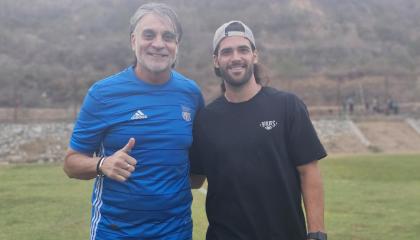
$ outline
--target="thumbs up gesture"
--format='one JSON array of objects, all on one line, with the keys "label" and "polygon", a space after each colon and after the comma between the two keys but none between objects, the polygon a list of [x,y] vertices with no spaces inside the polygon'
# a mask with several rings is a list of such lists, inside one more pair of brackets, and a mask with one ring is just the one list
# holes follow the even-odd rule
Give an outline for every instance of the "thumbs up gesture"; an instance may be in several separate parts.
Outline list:
[{"label": "thumbs up gesture", "polygon": [[121,149],[119,150],[122,151],[128,154],[130,153],[132,148],[133,148],[135,144],[135,140],[134,138],[130,138],[127,144]]},{"label": "thumbs up gesture", "polygon": [[135,158],[131,157],[129,154],[136,143],[134,138],[130,138],[126,145],[124,147],[117,151],[112,155],[106,158],[103,163],[101,167],[101,171],[108,177],[114,180],[122,182],[126,181],[134,170],[137,162]]}]

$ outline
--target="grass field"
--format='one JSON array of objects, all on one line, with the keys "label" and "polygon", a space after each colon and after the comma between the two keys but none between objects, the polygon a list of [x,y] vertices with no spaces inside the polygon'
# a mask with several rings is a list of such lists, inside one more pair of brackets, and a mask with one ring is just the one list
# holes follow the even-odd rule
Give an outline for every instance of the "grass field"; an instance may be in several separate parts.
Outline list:
[{"label": "grass field", "polygon": [[[364,240],[387,239],[412,240],[419,239],[420,233],[420,155],[371,155],[367,156],[329,157],[321,162],[326,190],[326,223],[329,234],[329,239],[352,240]],[[16,239],[47,240],[88,239],[90,212],[90,200],[92,181],[83,181],[71,180],[66,177],[58,165],[18,165],[18,166],[0,166],[0,240]],[[204,194],[194,190],[193,216],[195,225],[194,230],[194,239],[204,239],[207,223],[204,211]]]}]

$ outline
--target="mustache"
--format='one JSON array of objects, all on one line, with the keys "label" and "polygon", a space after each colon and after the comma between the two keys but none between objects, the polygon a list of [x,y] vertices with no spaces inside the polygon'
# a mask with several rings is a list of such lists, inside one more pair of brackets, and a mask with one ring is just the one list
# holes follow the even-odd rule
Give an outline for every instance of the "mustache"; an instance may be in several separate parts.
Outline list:
[{"label": "mustache", "polygon": [[150,50],[146,52],[149,54],[156,54],[165,55],[169,55],[169,52],[166,50]]},{"label": "mustache", "polygon": [[230,68],[240,67],[244,67],[244,68],[248,67],[248,64],[247,63],[237,62],[238,63],[233,63],[228,65],[227,67]]}]

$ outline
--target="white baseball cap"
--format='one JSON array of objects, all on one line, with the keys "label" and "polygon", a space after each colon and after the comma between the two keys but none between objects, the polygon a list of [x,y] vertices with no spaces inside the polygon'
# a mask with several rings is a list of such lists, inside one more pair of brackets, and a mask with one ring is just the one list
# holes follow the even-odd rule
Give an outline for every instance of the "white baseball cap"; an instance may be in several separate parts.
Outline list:
[{"label": "white baseball cap", "polygon": [[214,35],[213,44],[213,52],[215,52],[218,47],[219,43],[226,37],[235,36],[241,36],[246,38],[250,41],[254,48],[256,48],[255,40],[252,32],[250,28],[242,22],[241,21],[233,20],[222,25],[217,29]]}]

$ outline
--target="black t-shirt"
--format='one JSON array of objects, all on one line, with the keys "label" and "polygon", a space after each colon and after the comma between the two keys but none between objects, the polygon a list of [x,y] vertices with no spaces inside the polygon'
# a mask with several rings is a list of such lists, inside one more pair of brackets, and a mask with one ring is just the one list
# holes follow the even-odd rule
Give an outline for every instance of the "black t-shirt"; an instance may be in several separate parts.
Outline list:
[{"label": "black t-shirt", "polygon": [[224,97],[220,97],[210,104],[197,115],[194,128],[194,140],[190,155],[192,173],[206,175],[208,182],[208,190],[206,202],[206,210],[209,223],[207,234],[207,240],[301,240],[305,239],[306,233],[305,221],[301,204],[301,191],[299,175],[295,167],[325,157],[326,153],[317,136],[309,117],[306,107],[302,101],[292,94],[264,86],[253,98],[248,101],[240,103],[229,103]]}]

